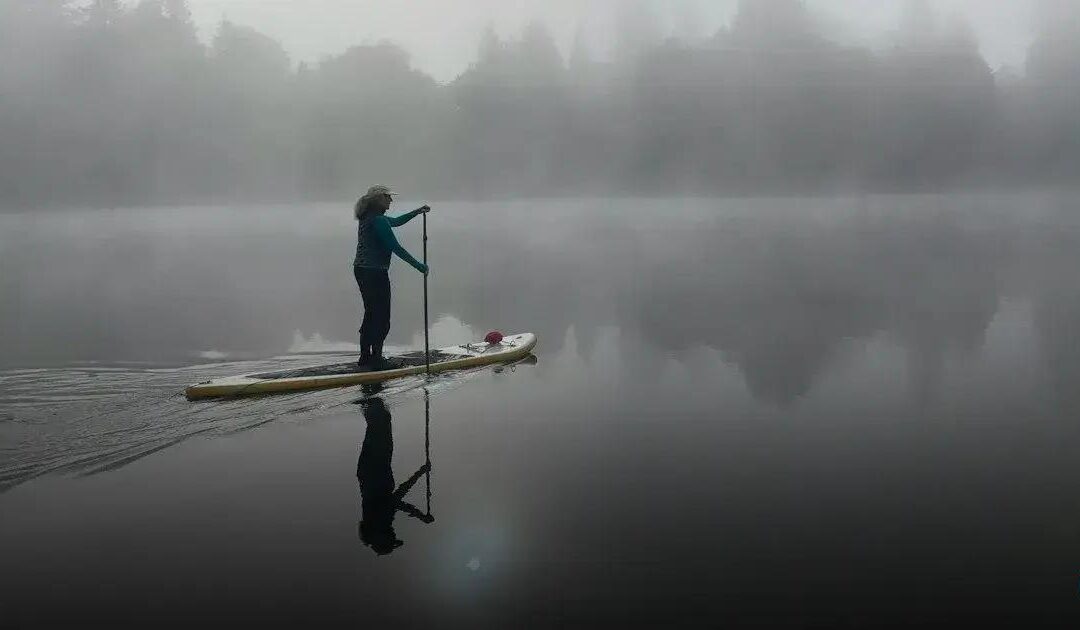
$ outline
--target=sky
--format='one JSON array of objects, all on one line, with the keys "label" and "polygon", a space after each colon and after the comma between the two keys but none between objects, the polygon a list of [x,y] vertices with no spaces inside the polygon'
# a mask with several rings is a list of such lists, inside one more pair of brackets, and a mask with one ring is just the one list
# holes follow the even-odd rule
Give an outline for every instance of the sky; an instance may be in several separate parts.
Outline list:
[{"label": "sky", "polygon": [[[311,61],[342,52],[351,46],[387,40],[401,45],[411,53],[414,65],[440,81],[449,81],[462,72],[475,57],[481,32],[490,24],[504,37],[517,36],[528,21],[538,18],[549,27],[565,51],[580,28],[590,47],[600,58],[610,47],[613,18],[622,0],[188,0],[201,35],[210,38],[223,18],[257,29],[280,40],[295,62]],[[960,15],[967,18],[978,35],[984,56],[994,69],[1004,65],[1022,69],[1034,31],[1037,0],[927,0],[943,16]],[[905,0],[805,0],[822,17],[829,33],[840,41],[873,45],[884,43],[896,29]],[[737,0],[650,0],[655,12],[670,32],[692,36],[709,35],[728,22]]]}]

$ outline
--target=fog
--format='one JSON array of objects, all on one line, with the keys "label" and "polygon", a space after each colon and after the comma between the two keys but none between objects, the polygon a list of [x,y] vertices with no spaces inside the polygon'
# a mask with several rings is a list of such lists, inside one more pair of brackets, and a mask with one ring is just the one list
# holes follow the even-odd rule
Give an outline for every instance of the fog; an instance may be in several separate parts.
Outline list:
[{"label": "fog", "polygon": [[[598,55],[607,55],[614,43],[615,21],[625,0],[519,0],[513,3],[499,0],[415,0],[405,3],[358,2],[354,0],[319,0],[300,3],[233,0],[190,0],[192,16],[201,38],[210,39],[223,18],[246,24],[280,40],[296,61],[317,61],[323,56],[337,54],[353,45],[391,39],[408,49],[417,65],[443,83],[457,77],[476,57],[476,42],[489,24],[503,37],[517,36],[528,19],[543,19],[563,53],[569,53],[577,30],[585,31],[590,49]],[[1033,34],[1034,0],[1002,0],[993,3],[993,10],[987,12],[985,0],[934,0],[932,5],[945,16],[956,12],[968,18],[979,37],[982,51],[992,67],[1022,65]],[[873,45],[883,45],[899,25],[905,0],[807,0],[816,20],[836,39]],[[649,5],[662,32],[684,38],[699,38],[712,34],[730,21],[738,0],[655,0]]]},{"label": "fog", "polygon": [[1073,2],[900,1],[867,3],[850,0],[748,0],[725,2],[547,2],[431,2],[390,5],[336,1],[274,3],[234,0],[0,0],[0,208],[349,199],[377,180],[428,198],[809,194],[1073,185],[1080,160],[1080,11]]}]

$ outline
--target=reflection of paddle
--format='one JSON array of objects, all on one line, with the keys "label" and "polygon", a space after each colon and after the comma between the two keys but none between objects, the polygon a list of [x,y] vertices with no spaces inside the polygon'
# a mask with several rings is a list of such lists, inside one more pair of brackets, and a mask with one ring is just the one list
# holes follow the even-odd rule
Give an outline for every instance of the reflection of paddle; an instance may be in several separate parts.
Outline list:
[{"label": "reflection of paddle", "polygon": [[[430,457],[430,396],[426,387],[424,391],[425,403],[425,463],[407,480],[398,487],[394,494],[397,504],[397,509],[425,523],[431,523],[435,520],[431,512],[431,471],[432,467]],[[426,493],[426,512],[403,500],[422,475],[425,477]]]},{"label": "reflection of paddle", "polygon": [[424,392],[425,396],[425,464],[427,469],[426,474],[426,511],[428,516],[431,517],[431,484],[430,437],[430,399],[428,390],[425,388]]},{"label": "reflection of paddle", "polygon": [[[394,493],[394,497],[396,501],[396,509],[425,523],[429,523],[434,522],[434,518],[430,513],[430,504],[429,504],[427,513],[423,512],[416,507],[404,500],[404,498],[420,478],[422,475],[426,475],[428,480],[428,486],[430,483],[430,471],[431,467],[430,462],[427,462],[407,480],[400,485]],[[430,491],[428,492],[430,503]]]}]

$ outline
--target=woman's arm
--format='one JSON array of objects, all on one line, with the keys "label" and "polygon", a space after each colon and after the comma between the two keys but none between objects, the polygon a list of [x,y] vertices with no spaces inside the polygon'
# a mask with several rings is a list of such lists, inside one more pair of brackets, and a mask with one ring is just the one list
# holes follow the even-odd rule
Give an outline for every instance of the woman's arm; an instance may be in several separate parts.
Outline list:
[{"label": "woman's arm", "polygon": [[391,217],[387,216],[386,218],[391,227],[398,227],[405,224],[420,214],[426,212],[431,209],[426,205],[422,207],[398,217]]},{"label": "woman's arm", "polygon": [[407,251],[400,245],[393,233],[390,220],[384,216],[374,218],[374,224],[377,236],[386,248],[390,250],[423,274],[426,270],[426,266],[418,261]]}]

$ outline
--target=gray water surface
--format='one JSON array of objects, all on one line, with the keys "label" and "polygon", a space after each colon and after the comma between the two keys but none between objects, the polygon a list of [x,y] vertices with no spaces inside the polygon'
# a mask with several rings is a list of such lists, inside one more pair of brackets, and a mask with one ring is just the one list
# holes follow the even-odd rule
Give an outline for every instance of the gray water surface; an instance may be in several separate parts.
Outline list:
[{"label": "gray water surface", "polygon": [[[395,382],[379,393],[354,388],[192,404],[181,396],[185,385],[217,376],[346,360],[352,355],[361,308],[350,268],[355,235],[347,204],[232,208],[149,208],[0,215],[0,590],[4,617],[28,623],[232,620],[349,620],[370,625],[701,626],[723,621],[834,627],[959,620],[1061,620],[1075,612],[1080,565],[1080,388],[1080,197],[1049,194],[914,196],[821,199],[524,201],[501,204],[435,204],[429,221],[433,347],[479,338],[488,330],[538,333],[537,363]],[[423,343],[420,276],[396,261],[391,345],[414,348]],[[394,488],[412,479],[389,514],[370,500],[392,472]],[[420,222],[397,230],[405,247],[420,252]]]}]

